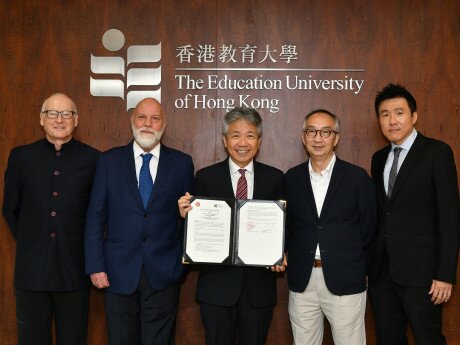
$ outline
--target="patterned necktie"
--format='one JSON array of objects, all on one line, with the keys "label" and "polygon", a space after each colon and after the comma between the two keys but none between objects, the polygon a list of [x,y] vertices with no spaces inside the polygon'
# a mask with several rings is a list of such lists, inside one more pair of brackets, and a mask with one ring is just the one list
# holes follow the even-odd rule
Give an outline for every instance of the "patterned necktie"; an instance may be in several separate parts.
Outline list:
[{"label": "patterned necktie", "polygon": [[245,174],[246,170],[244,169],[240,169],[238,170],[241,175],[238,180],[237,185],[236,195],[236,199],[247,199],[247,193],[248,189],[247,185],[247,181],[245,177]]},{"label": "patterned necktie", "polygon": [[392,165],[390,170],[388,184],[388,192],[387,194],[390,199],[391,195],[393,189],[397,174],[397,171],[399,156],[403,148],[399,147],[395,147],[394,150],[394,157]]},{"label": "patterned necktie", "polygon": [[139,178],[139,189],[143,204],[146,209],[153,187],[153,181],[150,172],[149,163],[153,155],[150,153],[142,155],[143,163],[140,171]]}]

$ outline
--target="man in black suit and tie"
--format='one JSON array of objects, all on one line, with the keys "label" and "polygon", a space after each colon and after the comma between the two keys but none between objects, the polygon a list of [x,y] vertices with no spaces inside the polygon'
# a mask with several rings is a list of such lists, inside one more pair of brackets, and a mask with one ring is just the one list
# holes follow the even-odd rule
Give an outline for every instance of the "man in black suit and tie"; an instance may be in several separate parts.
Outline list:
[{"label": "man in black suit and tie", "polygon": [[289,300],[289,312],[295,345],[321,345],[323,337],[323,323],[325,314],[330,324],[335,345],[362,345],[366,343],[364,318],[366,302],[365,248],[372,238],[376,224],[376,208],[375,187],[364,169],[341,160],[335,156],[334,150],[339,141],[340,123],[336,115],[324,109],[318,109],[307,114],[304,119],[302,140],[310,157],[308,161],[289,170],[285,176],[285,189],[287,204],[287,231],[289,235],[287,241]]},{"label": "man in black suit and tie", "polygon": [[373,241],[369,266],[369,288],[379,345],[408,345],[406,334],[408,321],[411,325],[417,345],[434,345],[447,344],[442,332],[442,304],[449,300],[455,280],[459,245],[460,213],[457,174],[452,150],[447,144],[424,136],[413,128],[417,120],[416,100],[402,85],[388,84],[375,98],[375,108],[382,132],[391,144],[373,154],[372,163],[372,177],[377,187],[378,203],[378,231]]},{"label": "man in black suit and tie", "polygon": [[[239,345],[261,345],[265,342],[276,299],[276,285],[275,274],[267,268],[202,265],[199,275],[196,296],[200,304],[202,320],[204,325],[207,345],[234,345],[236,338]],[[225,115],[222,129],[223,141],[230,158],[200,170],[196,174],[195,195],[206,197],[277,200],[283,197],[283,173],[277,169],[253,160],[261,144],[262,130],[262,121],[260,115],[252,108],[235,108]],[[191,208],[188,193],[178,201],[180,211],[183,218]],[[284,265],[272,267],[272,271],[284,270]]]}]

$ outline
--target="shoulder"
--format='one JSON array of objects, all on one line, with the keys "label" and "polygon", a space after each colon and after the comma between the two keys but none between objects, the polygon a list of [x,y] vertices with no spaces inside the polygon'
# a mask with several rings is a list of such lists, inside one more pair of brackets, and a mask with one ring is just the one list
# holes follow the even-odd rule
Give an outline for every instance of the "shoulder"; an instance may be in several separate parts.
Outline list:
[{"label": "shoulder", "polygon": [[26,157],[37,158],[37,155],[46,148],[44,139],[41,139],[37,141],[29,144],[27,144],[18,146],[12,149],[10,153],[10,159],[19,159],[23,157],[25,158]]},{"label": "shoulder", "polygon": [[438,151],[452,151],[451,147],[446,143],[440,140],[433,138],[423,136],[419,132],[418,136],[420,136],[420,141],[428,148],[432,150]]},{"label": "shoulder", "polygon": [[187,161],[191,161],[192,159],[193,158],[189,155],[179,150],[165,146],[164,144],[161,144],[160,158],[161,160],[161,154],[166,154],[172,158],[175,159]]},{"label": "shoulder", "polygon": [[287,171],[285,175],[286,179],[294,178],[295,177],[299,175],[299,174],[302,175],[308,172],[308,161],[300,164],[291,168]]},{"label": "shoulder", "polygon": [[275,167],[263,163],[257,162],[259,161],[254,161],[254,166],[256,174],[257,173],[271,174],[270,175],[278,177],[283,177],[284,175],[284,173],[279,169]]},{"label": "shoulder", "polygon": [[363,168],[359,166],[337,158],[336,165],[337,168],[342,169],[348,173],[351,174],[364,176],[362,175],[368,175],[366,170]]},{"label": "shoulder", "polygon": [[89,155],[94,157],[98,157],[100,153],[101,152],[97,149],[85,143],[76,140],[76,145],[80,151],[81,151]]},{"label": "shoulder", "polygon": [[219,162],[201,169],[196,172],[196,177],[204,177],[212,175],[214,175],[217,173],[225,172],[226,170],[224,169],[228,169],[227,170],[229,174],[228,160],[226,158],[226,160]]},{"label": "shoulder", "polygon": [[387,156],[390,150],[390,145],[388,145],[384,147],[375,152],[372,157],[372,161],[373,161],[380,158],[385,157]]}]

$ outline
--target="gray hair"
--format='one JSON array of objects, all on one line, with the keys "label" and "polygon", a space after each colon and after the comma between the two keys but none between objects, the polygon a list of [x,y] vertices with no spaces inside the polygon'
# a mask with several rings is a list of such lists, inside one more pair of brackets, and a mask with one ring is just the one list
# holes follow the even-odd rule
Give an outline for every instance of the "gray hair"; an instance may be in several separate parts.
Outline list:
[{"label": "gray hair", "polygon": [[306,122],[308,119],[310,117],[315,114],[320,113],[324,113],[328,115],[333,119],[335,124],[334,127],[335,127],[334,130],[339,133],[340,133],[340,127],[341,127],[339,118],[336,115],[329,111],[324,109],[315,109],[307,114],[304,118],[302,127],[304,131],[306,128]]},{"label": "gray hair", "polygon": [[259,114],[255,109],[246,107],[235,107],[235,108],[226,113],[223,119],[222,128],[222,135],[226,136],[227,134],[229,125],[233,122],[240,119],[246,120],[252,124],[256,127],[258,136],[261,137],[262,135],[262,120]]}]

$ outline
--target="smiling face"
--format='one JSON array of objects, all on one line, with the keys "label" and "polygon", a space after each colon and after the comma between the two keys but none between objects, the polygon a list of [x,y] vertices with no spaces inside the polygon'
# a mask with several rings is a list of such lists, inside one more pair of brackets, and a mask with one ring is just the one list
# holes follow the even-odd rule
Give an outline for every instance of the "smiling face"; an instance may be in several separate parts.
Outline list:
[{"label": "smiling face", "polygon": [[[332,158],[335,146],[339,143],[339,134],[332,132],[329,137],[325,138],[322,137],[319,130],[313,138],[308,137],[304,131],[302,136],[302,140],[312,160],[317,160],[328,161]],[[328,114],[319,112],[312,115],[304,122],[304,129],[320,130],[325,129],[336,130],[334,119]]]},{"label": "smiling face", "polygon": [[151,151],[160,141],[164,132],[167,121],[161,104],[157,101],[151,98],[148,98],[141,101],[136,107],[131,117],[133,136],[138,145],[146,152]]},{"label": "smiling face", "polygon": [[[58,149],[64,143],[68,142],[72,138],[74,131],[78,124],[78,116],[76,113],[75,105],[70,98],[63,94],[55,94],[49,98],[44,102],[42,111],[40,115],[40,123],[44,130],[48,141],[54,144]],[[54,119],[48,118],[45,111],[49,110],[55,110],[60,112],[66,110],[75,112],[75,115],[69,119],[64,119],[60,114]]]},{"label": "smiling face", "polygon": [[401,98],[397,98],[387,99],[380,104],[379,109],[379,121],[382,132],[387,139],[397,145],[401,145],[412,132],[417,119],[417,112],[412,113],[405,98]]},{"label": "smiling face", "polygon": [[257,153],[261,143],[261,138],[258,134],[256,126],[250,122],[244,119],[239,119],[229,123],[227,133],[223,138],[224,145],[233,162],[241,168],[243,168],[248,165]]}]

